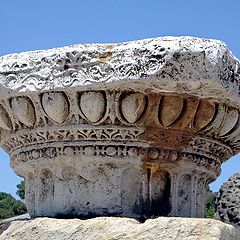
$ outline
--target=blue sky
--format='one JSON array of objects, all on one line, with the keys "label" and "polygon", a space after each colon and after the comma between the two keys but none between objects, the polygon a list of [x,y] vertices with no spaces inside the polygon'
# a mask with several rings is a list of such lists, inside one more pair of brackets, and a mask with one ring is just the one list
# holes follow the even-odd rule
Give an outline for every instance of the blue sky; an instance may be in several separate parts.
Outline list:
[{"label": "blue sky", "polygon": [[[117,42],[161,36],[181,36],[183,35],[219,39],[224,41],[235,55],[240,58],[240,0],[203,0],[199,1],[185,0],[118,0],[67,0],[43,0],[39,1],[27,0],[1,0],[0,5],[0,56],[10,53],[24,51],[57,47],[80,43],[105,42]],[[16,184],[20,181],[9,167],[9,160],[7,155],[0,149],[0,191],[10,192],[14,195],[16,191]],[[236,156],[224,164],[222,174],[219,178],[212,186],[212,190],[217,190],[222,183],[235,173],[240,171],[240,156]]]}]

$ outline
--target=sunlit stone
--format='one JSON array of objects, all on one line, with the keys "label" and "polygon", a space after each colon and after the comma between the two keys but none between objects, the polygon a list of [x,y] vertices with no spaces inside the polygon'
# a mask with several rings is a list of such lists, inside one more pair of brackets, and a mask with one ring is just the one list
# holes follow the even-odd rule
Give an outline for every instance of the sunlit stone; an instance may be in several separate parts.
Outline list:
[{"label": "sunlit stone", "polygon": [[16,174],[24,178],[26,185],[26,203],[31,217],[42,216],[123,216],[144,219],[160,216],[204,217],[205,188],[220,175],[222,163],[239,152],[240,146],[239,103],[240,63],[221,41],[185,37],[165,37],[108,45],[102,44],[76,45],[69,47],[4,56],[0,58],[0,144],[11,156],[11,164]]}]

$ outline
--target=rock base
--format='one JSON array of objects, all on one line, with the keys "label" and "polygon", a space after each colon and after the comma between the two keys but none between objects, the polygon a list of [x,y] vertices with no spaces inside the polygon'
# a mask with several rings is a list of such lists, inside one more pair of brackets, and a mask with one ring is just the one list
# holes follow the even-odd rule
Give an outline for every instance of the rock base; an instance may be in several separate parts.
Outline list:
[{"label": "rock base", "polygon": [[100,217],[86,220],[74,219],[62,219],[40,218],[29,220],[20,220],[8,222],[2,222],[0,226],[2,233],[0,236],[0,240],[46,240],[95,240],[101,239],[108,240],[127,240],[131,239],[138,240],[158,240],[156,239],[163,240],[198,240],[202,239],[207,240],[235,240],[240,239],[240,230],[231,225],[225,224],[219,221],[210,219],[171,218],[161,217],[154,219],[149,219],[144,223],[140,223],[136,220],[127,218],[109,217]]}]

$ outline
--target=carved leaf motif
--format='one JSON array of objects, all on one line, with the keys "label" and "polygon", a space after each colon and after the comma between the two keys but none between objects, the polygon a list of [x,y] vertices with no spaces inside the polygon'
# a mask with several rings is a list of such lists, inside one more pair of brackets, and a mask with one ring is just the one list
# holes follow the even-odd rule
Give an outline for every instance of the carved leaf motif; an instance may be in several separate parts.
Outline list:
[{"label": "carved leaf motif", "polygon": [[239,116],[238,112],[237,110],[232,108],[228,108],[227,113],[226,113],[224,121],[222,123],[221,128],[220,126],[219,136],[223,136],[225,135],[233,129],[237,123]]},{"label": "carved leaf motif", "polygon": [[162,98],[162,102],[160,112],[160,119],[162,123],[165,127],[167,127],[173,124],[179,117],[183,109],[183,98],[178,96],[165,96]]},{"label": "carved leaf motif", "polygon": [[213,118],[215,113],[215,105],[209,101],[204,100],[200,100],[198,106],[196,114],[195,113],[194,124],[193,124],[196,131],[200,130],[209,124]]},{"label": "carved leaf motif", "polygon": [[140,93],[132,93],[124,97],[121,103],[121,110],[124,117],[129,123],[134,123],[140,119],[146,107],[146,99],[144,95]]},{"label": "carved leaf motif", "polygon": [[69,113],[69,104],[67,98],[64,93],[58,92],[52,92],[48,93],[44,93],[42,97],[42,105],[44,110],[48,116],[50,118],[54,121],[60,124],[63,123],[66,119]]},{"label": "carved leaf motif", "polygon": [[30,99],[26,97],[15,97],[17,98],[13,98],[11,104],[13,112],[20,122],[29,127],[31,127],[35,124],[36,120],[35,109]]},{"label": "carved leaf motif", "polygon": [[0,106],[0,127],[7,130],[11,130],[12,128],[12,126],[10,118],[7,112],[3,106],[1,104]]},{"label": "carved leaf motif", "polygon": [[87,119],[94,123],[98,122],[103,116],[105,112],[106,107],[106,103],[105,98],[103,93],[99,92],[85,92],[81,95],[80,99],[80,103],[79,103],[81,110]]}]

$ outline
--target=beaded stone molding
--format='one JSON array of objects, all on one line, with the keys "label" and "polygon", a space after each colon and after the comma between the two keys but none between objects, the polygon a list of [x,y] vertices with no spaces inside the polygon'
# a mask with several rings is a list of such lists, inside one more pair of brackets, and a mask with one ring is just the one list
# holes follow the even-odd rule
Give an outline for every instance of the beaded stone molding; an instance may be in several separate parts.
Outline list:
[{"label": "beaded stone molding", "polygon": [[221,171],[221,164],[240,151],[240,117],[239,112],[240,84],[240,63],[221,41],[186,37],[165,37],[118,44],[89,44],[9,55],[0,58],[0,144],[9,153],[14,171],[25,179],[26,191],[26,202],[30,216],[98,216],[107,215],[126,216],[146,219],[155,216],[179,216],[202,217],[204,213],[205,187],[218,177]]}]

